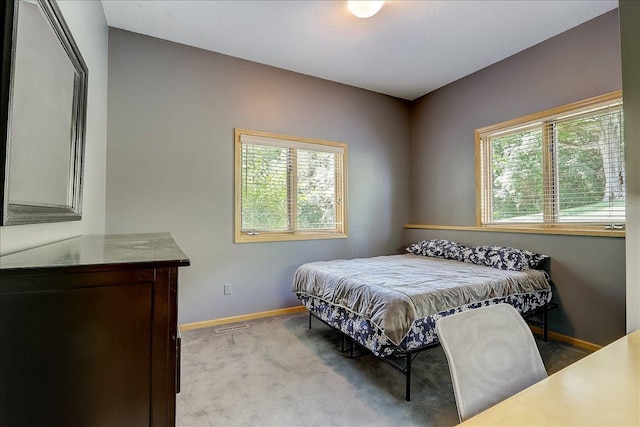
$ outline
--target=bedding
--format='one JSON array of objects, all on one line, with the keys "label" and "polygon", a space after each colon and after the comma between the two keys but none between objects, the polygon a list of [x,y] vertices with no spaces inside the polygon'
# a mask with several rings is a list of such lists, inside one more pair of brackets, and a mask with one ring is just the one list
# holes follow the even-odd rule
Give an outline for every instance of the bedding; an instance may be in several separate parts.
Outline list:
[{"label": "bedding", "polygon": [[439,318],[460,311],[503,302],[511,304],[523,314],[545,305],[552,297],[547,273],[539,270],[530,269],[515,271],[444,258],[436,258],[412,254],[403,254],[360,259],[313,262],[299,266],[294,276],[293,291],[305,306],[317,317],[349,336],[378,356],[383,357],[410,352],[437,342],[435,323]]},{"label": "bedding", "polygon": [[417,255],[450,259],[467,262],[480,265],[484,265],[506,270],[513,270],[517,271],[529,269],[539,269],[543,262],[550,258],[546,255],[540,254],[525,250],[509,247],[495,246],[480,246],[468,247],[452,241],[439,239],[434,239],[430,240],[425,240],[412,244],[406,248],[407,252]]},{"label": "bedding", "polygon": [[466,247],[456,242],[446,240],[438,239],[436,240],[425,240],[412,244],[406,248],[407,252],[417,255],[441,258],[453,259],[462,261],[464,257]]},{"label": "bedding", "polygon": [[475,264],[488,266],[505,270],[512,270],[517,271],[529,269],[539,269],[543,262],[550,258],[546,255],[538,254],[533,252],[509,247],[491,246],[475,246],[464,250],[461,260]]}]

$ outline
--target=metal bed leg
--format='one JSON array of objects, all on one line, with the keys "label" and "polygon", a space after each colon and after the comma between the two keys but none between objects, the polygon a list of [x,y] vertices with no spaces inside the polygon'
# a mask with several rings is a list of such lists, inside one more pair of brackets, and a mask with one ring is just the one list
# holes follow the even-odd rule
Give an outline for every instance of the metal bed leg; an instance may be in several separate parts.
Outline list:
[{"label": "metal bed leg", "polygon": [[[542,338],[544,342],[548,342],[549,336],[549,312],[554,309],[558,308],[558,304],[554,302],[549,302],[543,306],[537,308],[533,310],[523,314],[525,320],[542,329]],[[536,316],[536,318],[531,318],[531,316]]]},{"label": "metal bed leg", "polygon": [[407,353],[406,358],[407,356],[406,363],[406,380],[405,399],[406,401],[410,401],[410,397],[411,375],[411,363],[412,359],[411,357],[411,353]]},{"label": "metal bed leg", "polygon": [[[440,345],[439,343],[433,343],[428,345],[427,345],[406,353],[406,362],[404,368],[401,363],[400,365],[391,360],[380,356],[375,356],[381,361],[391,366],[398,371],[405,375],[406,379],[405,388],[405,401],[411,401],[411,392],[412,360],[421,352],[433,347]],[[351,360],[355,358],[354,349],[355,344],[354,343],[355,340],[345,333],[341,331],[342,338],[342,351],[345,352],[344,345],[345,339],[349,341],[349,351]],[[313,316],[329,326],[333,326],[323,320],[319,317]],[[309,328],[311,328],[311,313],[310,311]],[[364,347],[362,349],[372,351],[365,347]]]},{"label": "metal bed leg", "polygon": [[544,342],[548,342],[548,329],[549,325],[548,316],[548,308],[545,308],[542,313],[543,319],[543,340]]}]

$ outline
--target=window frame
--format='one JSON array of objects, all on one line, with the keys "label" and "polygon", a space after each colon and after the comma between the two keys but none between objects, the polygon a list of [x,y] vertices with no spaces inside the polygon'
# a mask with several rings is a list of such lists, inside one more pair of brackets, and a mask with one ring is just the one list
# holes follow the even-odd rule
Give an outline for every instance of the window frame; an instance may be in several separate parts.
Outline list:
[{"label": "window frame", "polygon": [[[235,128],[234,133],[235,177],[235,210],[234,229],[235,243],[291,241],[326,239],[348,238],[347,209],[347,173],[348,155],[347,144],[339,142],[322,140]],[[295,145],[308,145],[310,150],[315,146],[326,146],[340,149],[341,167],[336,167],[336,228],[331,230],[297,230],[298,219],[297,212],[297,179],[290,179],[297,174],[294,166],[288,171],[287,186],[288,199],[291,210],[288,231],[265,231],[251,232],[242,230],[242,135],[281,141],[291,142]]]},{"label": "window frame", "polygon": [[[491,150],[490,145],[483,142],[483,136],[504,130],[513,129],[520,126],[523,128],[536,122],[542,122],[543,134],[543,156],[548,151],[544,147],[549,147],[550,143],[546,139],[544,128],[551,125],[544,122],[566,114],[577,115],[601,104],[614,101],[618,99],[622,100],[622,91],[618,90],[598,96],[543,111],[481,128],[475,129],[475,152],[476,162],[475,166],[476,184],[476,226],[485,229],[512,231],[544,230],[549,233],[580,235],[601,235],[610,233],[612,235],[624,235],[624,229],[614,228],[608,228],[603,224],[587,224],[564,222],[523,223],[507,222],[503,223],[487,222],[483,216],[492,211],[484,206],[491,204],[490,183],[491,177],[489,173],[483,176],[483,163],[489,159],[487,151]],[[544,215],[547,219],[554,216],[554,212],[549,212],[546,202]],[[543,162],[543,169],[545,176],[548,172],[548,162],[546,158]]]}]

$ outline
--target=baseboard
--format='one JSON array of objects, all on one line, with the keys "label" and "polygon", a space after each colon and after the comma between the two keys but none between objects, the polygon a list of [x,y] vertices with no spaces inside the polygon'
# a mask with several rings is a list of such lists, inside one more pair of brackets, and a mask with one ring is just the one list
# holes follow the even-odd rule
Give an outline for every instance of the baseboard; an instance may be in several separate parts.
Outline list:
[{"label": "baseboard", "polygon": [[[264,318],[304,312],[308,310],[303,306],[298,306],[281,309],[273,310],[242,315],[197,322],[181,324],[180,327],[181,331],[185,331],[235,323]],[[585,341],[555,332],[549,330],[549,338],[591,351],[595,351],[603,347],[602,346]],[[538,335],[542,335],[544,330],[540,327],[530,325],[531,330]]]},{"label": "baseboard", "polygon": [[308,311],[304,306],[297,306],[288,308],[267,311],[235,316],[204,321],[183,324],[179,325],[181,331],[185,331],[209,327],[241,322],[258,319],[282,315],[293,314]]},{"label": "baseboard", "polygon": [[[591,351],[601,350],[602,346],[585,341],[572,337],[555,332],[549,331],[547,336],[551,339],[558,341],[564,342],[571,345]],[[542,336],[543,334],[543,328],[537,326],[529,325],[532,331],[536,334]]]}]

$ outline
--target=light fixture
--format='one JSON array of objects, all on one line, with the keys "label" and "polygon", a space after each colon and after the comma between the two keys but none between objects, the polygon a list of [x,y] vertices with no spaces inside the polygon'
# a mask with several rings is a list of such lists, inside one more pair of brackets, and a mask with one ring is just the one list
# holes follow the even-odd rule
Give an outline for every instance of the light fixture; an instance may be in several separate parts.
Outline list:
[{"label": "light fixture", "polygon": [[368,18],[374,15],[379,12],[383,5],[384,1],[371,1],[355,0],[351,0],[346,3],[348,3],[348,7],[352,14],[359,18]]}]

